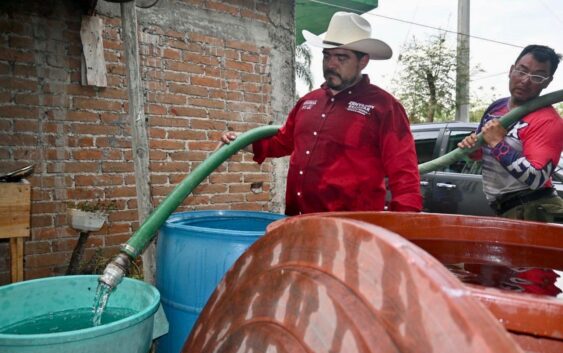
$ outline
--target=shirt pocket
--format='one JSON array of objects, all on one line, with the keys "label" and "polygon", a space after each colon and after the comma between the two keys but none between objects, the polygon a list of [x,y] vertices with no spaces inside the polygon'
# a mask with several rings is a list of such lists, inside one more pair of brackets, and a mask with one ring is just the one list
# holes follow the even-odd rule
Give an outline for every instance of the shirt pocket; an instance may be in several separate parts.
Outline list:
[{"label": "shirt pocket", "polygon": [[350,148],[354,148],[355,149],[367,146],[372,145],[374,141],[374,132],[375,130],[373,124],[370,120],[372,118],[358,114],[354,114],[346,119],[342,124],[338,124],[332,128],[334,128],[334,142]]}]

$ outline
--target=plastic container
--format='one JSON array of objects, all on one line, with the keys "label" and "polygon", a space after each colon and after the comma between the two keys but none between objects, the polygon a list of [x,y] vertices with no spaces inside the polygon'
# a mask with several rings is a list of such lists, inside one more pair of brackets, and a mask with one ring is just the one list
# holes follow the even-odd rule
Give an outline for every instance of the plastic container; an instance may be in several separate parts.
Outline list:
[{"label": "plastic container", "polygon": [[[156,288],[144,282],[124,277],[122,282],[109,297],[108,306],[130,309],[137,312],[123,319],[100,326],[77,330],[45,334],[0,334],[0,353],[111,353],[119,351],[121,353],[148,353],[153,339],[167,332],[167,323],[161,309],[159,311],[160,295]],[[53,277],[21,282],[0,287],[0,330],[20,321],[51,313],[89,307],[93,305],[98,283],[98,275],[76,276]]]},{"label": "plastic container", "polygon": [[194,211],[173,214],[160,229],[157,245],[157,254],[156,285],[162,296],[163,307],[170,325],[169,332],[157,340],[157,353],[179,353],[202,309],[225,273],[248,247],[264,234],[268,224],[285,216],[280,214],[246,211]]},{"label": "plastic container", "polygon": [[[563,270],[563,225],[513,220],[495,217],[481,217],[441,214],[383,212],[344,212],[340,213],[324,213],[324,217],[340,217],[358,220],[383,227],[400,235],[426,251],[444,264],[468,263],[523,268],[551,269],[560,283]],[[563,353],[563,308],[562,293],[557,297],[524,293],[472,284],[465,285],[473,297],[479,300],[502,324],[512,337],[526,352],[549,353]],[[545,283],[546,287],[555,288],[552,283]]]}]

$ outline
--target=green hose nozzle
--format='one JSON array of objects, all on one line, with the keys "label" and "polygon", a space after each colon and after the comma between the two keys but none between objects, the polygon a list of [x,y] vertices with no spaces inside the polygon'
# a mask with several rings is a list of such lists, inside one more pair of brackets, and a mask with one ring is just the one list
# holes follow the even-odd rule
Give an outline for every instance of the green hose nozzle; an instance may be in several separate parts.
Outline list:
[{"label": "green hose nozzle", "polygon": [[123,268],[123,263],[127,263],[121,257],[125,254],[132,260],[142,253],[144,249],[148,246],[156,234],[157,230],[161,227],[166,220],[193,190],[196,187],[213,171],[226,160],[241,149],[255,141],[274,135],[278,132],[280,126],[274,125],[257,127],[239,135],[236,139],[229,144],[223,145],[190,173],[158,206],[145,220],[140,227],[122,247],[121,252],[106,268],[99,281],[104,283],[113,288],[119,283],[127,271],[127,268]]}]

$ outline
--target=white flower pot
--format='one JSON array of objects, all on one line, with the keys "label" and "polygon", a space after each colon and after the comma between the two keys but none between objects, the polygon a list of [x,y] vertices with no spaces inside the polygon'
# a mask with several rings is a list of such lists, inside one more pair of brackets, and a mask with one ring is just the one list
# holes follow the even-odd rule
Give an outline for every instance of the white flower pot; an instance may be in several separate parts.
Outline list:
[{"label": "white flower pot", "polygon": [[82,231],[96,231],[100,230],[107,219],[107,215],[101,212],[89,212],[71,208],[70,210],[71,224],[72,228]]}]

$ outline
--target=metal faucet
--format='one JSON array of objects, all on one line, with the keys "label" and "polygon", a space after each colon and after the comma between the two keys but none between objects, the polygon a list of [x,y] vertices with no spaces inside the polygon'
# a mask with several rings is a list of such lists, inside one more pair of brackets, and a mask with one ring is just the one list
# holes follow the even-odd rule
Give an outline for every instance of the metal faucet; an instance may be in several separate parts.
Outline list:
[{"label": "metal faucet", "polygon": [[127,274],[131,261],[128,255],[122,252],[117,255],[105,268],[103,274],[99,277],[98,282],[106,285],[112,290],[121,282],[123,277]]}]

